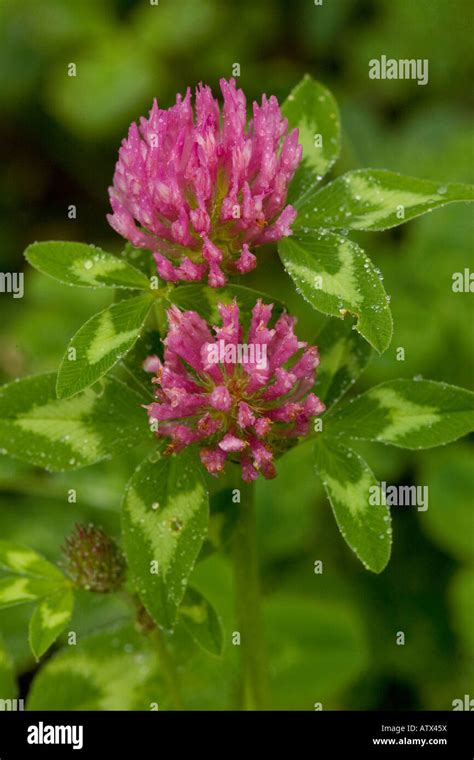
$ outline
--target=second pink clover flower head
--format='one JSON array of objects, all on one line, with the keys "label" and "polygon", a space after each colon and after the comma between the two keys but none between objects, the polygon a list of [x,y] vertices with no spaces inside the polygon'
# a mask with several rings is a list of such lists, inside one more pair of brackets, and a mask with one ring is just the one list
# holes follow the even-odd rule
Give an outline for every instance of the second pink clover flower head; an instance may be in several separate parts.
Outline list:
[{"label": "second pink clover flower head", "polygon": [[265,305],[259,300],[253,308],[246,343],[242,343],[244,333],[239,321],[239,309],[236,303],[218,306],[223,326],[211,328],[195,311],[182,312],[174,305],[168,311],[169,330],[165,339],[164,363],[156,356],[148,357],[144,368],[154,374],[155,400],[147,408],[150,420],[155,425],[157,437],[170,439],[168,453],[179,451],[191,444],[199,443],[201,461],[211,474],[216,475],[223,470],[227,458],[241,464],[243,480],[252,482],[260,473],[266,478],[275,477],[274,456],[288,446],[288,440],[307,435],[310,430],[311,418],[323,412],[326,407],[312,391],[319,359],[317,348],[298,341],[293,329],[296,320],[284,313],[269,327],[273,305]]}]

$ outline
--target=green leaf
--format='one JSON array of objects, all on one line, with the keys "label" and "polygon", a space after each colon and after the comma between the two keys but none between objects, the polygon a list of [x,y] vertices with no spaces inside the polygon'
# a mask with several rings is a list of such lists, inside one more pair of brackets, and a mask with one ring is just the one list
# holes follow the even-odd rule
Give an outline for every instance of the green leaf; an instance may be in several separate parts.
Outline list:
[{"label": "green leaf", "polygon": [[47,579],[40,579],[32,577],[15,575],[0,577],[0,609],[6,608],[20,604],[31,603],[54,592],[58,589],[58,583]]},{"label": "green leaf", "polygon": [[165,456],[163,443],[135,472],[127,487],[122,508],[122,521],[125,547],[131,577],[143,602],[158,625],[169,629],[173,627],[178,609],[184,595],[187,582],[207,532],[209,511],[208,500],[200,465],[193,451],[183,451],[180,455]]},{"label": "green leaf", "polygon": [[150,373],[143,369],[143,365],[146,358],[152,355],[156,355],[163,359],[163,344],[159,332],[155,329],[144,327],[139,338],[131,349],[116,367],[113,373],[137,391],[141,395],[144,404],[149,403],[153,393],[153,388]]},{"label": "green leaf", "polygon": [[32,605],[26,604],[22,604],[0,610],[0,631],[17,670],[17,672],[28,672],[34,662],[31,653],[26,633],[32,610]]},{"label": "green leaf", "polygon": [[58,568],[32,549],[26,546],[10,541],[0,540],[0,569],[19,575],[39,579],[46,579],[58,583],[64,583],[65,577]]},{"label": "green leaf", "polygon": [[13,542],[0,540],[0,569],[9,574],[0,578],[0,608],[3,608],[34,601],[56,591],[67,583],[67,579],[59,569],[33,550],[20,544]]},{"label": "green leaf", "polygon": [[290,186],[288,199],[290,203],[302,197],[318,183],[329,170],[339,156],[341,139],[339,114],[337,104],[330,91],[306,74],[298,85],[294,88],[282,106],[282,113],[288,120],[289,130],[297,127],[299,131],[299,142],[303,148],[303,158]]},{"label": "green leaf", "polygon": [[2,639],[0,637],[0,711],[8,709],[5,705],[4,700],[13,699],[15,698],[18,691],[15,679],[14,667],[13,662],[7,649]]},{"label": "green leaf", "polygon": [[315,341],[320,353],[321,362],[317,371],[316,382],[313,391],[323,400],[327,409],[336,403],[355,382],[367,365],[373,352],[369,345],[353,328],[351,319],[338,320],[328,319]]},{"label": "green leaf", "polygon": [[78,469],[137,446],[137,442],[151,436],[146,415],[141,406],[142,398],[118,380],[107,379],[71,399],[57,400],[55,388],[56,374],[45,374],[31,377],[3,386],[0,390],[0,448],[2,452],[21,460],[51,470],[60,471]]},{"label": "green leaf", "polygon": [[222,654],[223,644],[223,634],[221,622],[214,608],[201,593],[188,586],[183,600],[179,608],[179,619],[193,639],[205,650],[213,654],[218,655]]},{"label": "green leaf", "polygon": [[[232,490],[231,485],[236,484],[232,482],[232,474],[224,487],[222,487],[223,482],[219,483],[219,479],[211,478],[209,475],[206,480],[210,493],[210,516],[208,530],[206,538],[199,556],[199,562],[215,552],[222,552],[227,549],[233,537],[238,515],[238,506],[232,502]],[[228,478],[224,473],[222,478]]]},{"label": "green leaf", "polygon": [[371,389],[325,417],[325,430],[338,436],[377,441],[411,449],[428,448],[445,444],[455,440],[474,430],[474,393],[465,389],[443,383],[426,380],[407,380],[401,379],[383,383]]},{"label": "green leaf", "polygon": [[320,230],[306,234],[295,234],[280,241],[278,247],[281,258],[286,270],[294,281],[298,292],[316,309],[331,316],[342,318],[348,313],[357,317],[356,330],[380,353],[386,350],[390,343],[392,332],[392,320],[387,297],[380,278],[371,261],[360,247],[352,241],[335,233]]},{"label": "green leaf", "polygon": [[153,301],[152,296],[139,296],[120,301],[112,305],[87,321],[70,341],[59,370],[57,381],[57,394],[59,398],[68,398],[90,386],[106,374],[132,347],[137,339]]},{"label": "green leaf", "polygon": [[145,275],[125,260],[121,259],[94,246],[75,242],[48,241],[32,243],[25,251],[25,256],[28,262],[39,271],[67,285],[94,288],[121,288],[150,290],[150,282]]},{"label": "green leaf", "polygon": [[29,628],[29,639],[31,650],[37,660],[48,650],[62,631],[70,619],[72,614],[74,603],[74,595],[71,588],[64,588],[42,599],[36,607],[31,618]]},{"label": "green leaf", "polygon": [[321,438],[315,445],[315,458],[316,468],[320,475],[342,536],[361,561],[366,569],[379,573],[385,568],[390,557],[392,535],[391,530],[390,513],[386,505],[371,504],[370,499],[379,485],[373,474],[361,457],[350,449],[330,441],[326,445]]},{"label": "green leaf", "polygon": [[457,183],[446,184],[401,175],[390,171],[374,169],[362,169],[346,173],[321,189],[306,196],[300,203],[295,203],[299,213],[293,227],[320,227],[332,229],[381,230],[397,226],[417,216],[450,203],[474,200],[474,186]]},{"label": "green leaf", "polygon": [[236,285],[228,285],[223,288],[213,288],[199,284],[176,287],[172,295],[173,301],[180,309],[197,311],[209,324],[219,324],[221,320],[217,307],[218,304],[230,304],[235,298],[241,312],[241,323],[246,329],[250,322],[251,311],[259,298],[265,303],[274,303],[273,317],[277,317],[284,311],[285,307],[282,303],[270,296],[259,291]]},{"label": "green leaf", "polygon": [[152,701],[160,705],[165,698],[164,689],[160,679],[155,656],[149,641],[128,626],[118,630],[112,630],[82,639],[77,647],[68,647],[60,651],[45,663],[34,679],[28,698],[27,709],[32,710],[149,710]]},{"label": "green leaf", "polygon": [[160,284],[166,285],[165,281],[161,281],[157,273],[156,264],[151,250],[142,248],[137,248],[127,241],[122,251],[118,255],[127,262],[135,269],[139,270],[146,279],[149,284],[149,288],[151,285],[150,278],[155,276]]},{"label": "green leaf", "polygon": [[[278,710],[315,710],[315,703],[322,703],[323,710],[340,707],[340,694],[360,678],[368,666],[369,650],[362,621],[349,600],[344,603],[319,598],[316,590],[311,598],[295,595],[279,594],[269,598],[264,610],[271,666],[272,708]],[[335,704],[327,705],[331,700],[336,700]]]}]

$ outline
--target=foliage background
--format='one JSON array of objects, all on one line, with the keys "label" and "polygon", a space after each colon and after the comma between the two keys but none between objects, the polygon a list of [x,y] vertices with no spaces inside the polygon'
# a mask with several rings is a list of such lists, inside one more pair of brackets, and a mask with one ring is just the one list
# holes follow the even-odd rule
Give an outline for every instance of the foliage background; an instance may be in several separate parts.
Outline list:
[{"label": "foliage background", "polygon": [[[147,111],[155,95],[163,108],[173,103],[175,93],[202,80],[217,88],[219,77],[231,75],[233,63],[241,64],[240,84],[250,101],[265,92],[282,100],[306,71],[331,88],[341,108],[344,151],[336,172],[370,165],[441,181],[472,181],[473,146],[470,132],[473,10],[470,0],[324,0],[321,7],[308,0],[238,0],[161,0],[156,8],[146,0],[1,0],[0,5],[0,106],[6,117],[0,128],[2,167],[0,194],[4,211],[0,233],[1,271],[23,271],[22,250],[33,240],[61,239],[91,242],[117,252],[122,243],[106,223],[108,189],[119,144],[131,121]],[[380,577],[366,572],[343,542],[304,448],[287,458],[276,481],[258,484],[260,544],[277,707],[310,709],[321,700],[325,709],[451,709],[452,700],[472,691],[474,552],[472,445],[466,440],[445,448],[417,453],[370,445],[358,446],[379,478],[390,483],[429,485],[429,511],[394,507],[394,552],[388,568]],[[474,345],[471,293],[452,293],[452,274],[469,266],[473,219],[468,207],[455,204],[389,232],[356,234],[384,275],[396,325],[391,347],[382,357],[374,358],[356,388],[361,390],[383,380],[418,375],[472,388]],[[29,544],[53,560],[74,522],[93,520],[118,536],[120,495],[133,467],[130,457],[67,475],[54,475],[0,458],[0,536]],[[66,288],[28,268],[23,300],[1,294],[0,381],[57,368],[68,339],[90,315],[110,301],[108,293]],[[275,259],[260,266],[246,282],[283,298],[299,317],[301,335],[311,338],[319,327],[319,315],[305,306]],[[0,612],[0,631],[20,676],[21,694],[26,693],[35,668],[27,643],[27,608]],[[368,61],[383,54],[396,58],[429,58],[429,84],[421,87],[411,80],[369,80]],[[128,618],[122,602],[84,595],[70,627],[81,635]],[[189,673],[190,707],[220,707],[220,666],[217,661]],[[200,583],[219,606],[229,607],[225,567],[212,557],[198,569]],[[78,489],[78,504],[66,502],[69,488]],[[315,576],[312,567],[318,558],[324,562],[324,574]],[[76,62],[78,77],[67,77],[67,63]],[[77,220],[67,219],[68,204],[77,206]],[[406,646],[396,646],[396,632],[405,631]],[[398,346],[405,347],[405,362],[395,360]]]}]

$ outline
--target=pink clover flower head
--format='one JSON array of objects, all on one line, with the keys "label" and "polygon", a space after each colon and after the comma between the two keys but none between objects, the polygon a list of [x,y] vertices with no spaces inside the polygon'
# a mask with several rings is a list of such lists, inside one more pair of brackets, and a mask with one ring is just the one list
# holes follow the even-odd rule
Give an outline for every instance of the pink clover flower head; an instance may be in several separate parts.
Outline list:
[{"label": "pink clover flower head", "polygon": [[298,129],[289,132],[287,120],[283,118],[276,98],[263,96],[261,105],[253,102],[253,118],[246,125],[246,97],[233,80],[221,79],[220,83],[223,99],[222,112],[210,88],[201,84],[196,89],[194,114],[189,87],[184,98],[178,94],[175,105],[166,110],[160,109],[155,99],[148,119],[141,117],[139,125],[132,123],[127,138],[123,140],[109,193],[113,213],[107,216],[112,228],[137,247],[153,251],[159,276],[166,281],[200,281],[206,278],[210,286],[219,287],[226,283],[228,275],[249,272],[256,266],[256,258],[251,249],[291,234],[291,225],[297,215],[295,209],[286,203],[288,186],[302,158],[302,147],[298,142]]},{"label": "pink clover flower head", "polygon": [[169,331],[164,341],[164,362],[155,356],[147,359],[143,367],[154,374],[155,400],[146,407],[158,437],[170,439],[167,453],[177,452],[192,444],[199,444],[201,461],[210,474],[217,475],[222,471],[227,460],[240,463],[244,481],[253,481],[261,474],[266,478],[273,478],[276,474],[274,459],[294,439],[309,434],[311,418],[324,412],[325,406],[312,391],[319,359],[318,349],[298,340],[294,332],[295,319],[283,313],[270,328],[272,307],[258,300],[253,308],[249,327],[245,334],[240,322],[237,302],[218,306],[222,324],[211,328],[205,320],[194,311],[182,311],[173,305],[168,312]]}]

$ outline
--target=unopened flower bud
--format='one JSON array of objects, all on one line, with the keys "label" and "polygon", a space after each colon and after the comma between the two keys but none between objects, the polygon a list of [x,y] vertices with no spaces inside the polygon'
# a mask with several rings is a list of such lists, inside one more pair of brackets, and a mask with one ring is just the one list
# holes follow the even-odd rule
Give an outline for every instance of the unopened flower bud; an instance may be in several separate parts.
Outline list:
[{"label": "unopened flower bud", "polygon": [[93,525],[76,524],[73,532],[67,539],[63,548],[64,556],[64,569],[71,579],[75,587],[95,592],[111,592],[119,590],[124,581],[126,568],[125,559],[118,545],[100,528]]}]

